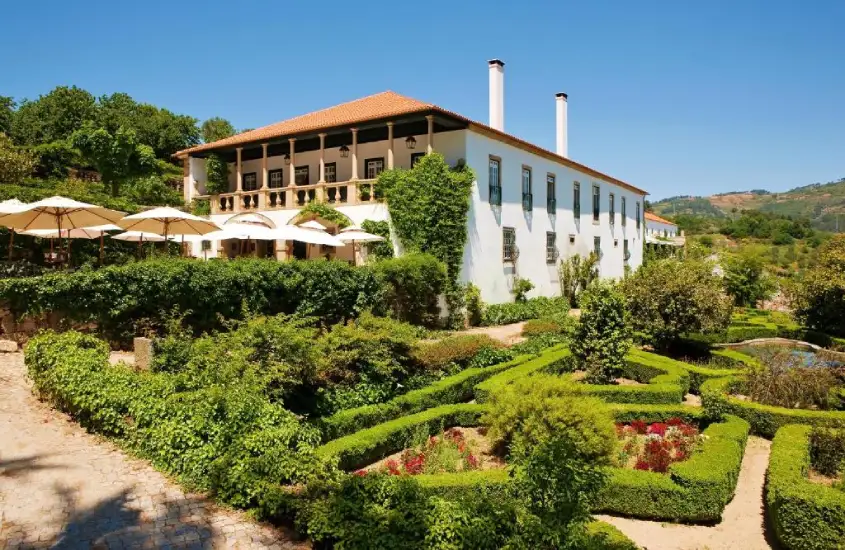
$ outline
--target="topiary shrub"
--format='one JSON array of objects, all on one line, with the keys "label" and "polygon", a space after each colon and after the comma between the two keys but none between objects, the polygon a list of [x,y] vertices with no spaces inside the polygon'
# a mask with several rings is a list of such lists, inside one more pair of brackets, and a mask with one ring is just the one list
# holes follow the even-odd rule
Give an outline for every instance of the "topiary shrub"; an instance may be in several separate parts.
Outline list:
[{"label": "topiary shrub", "polygon": [[625,360],[625,356],[632,343],[624,296],[609,282],[596,282],[585,291],[580,298],[581,306],[581,315],[570,347],[577,362],[586,372],[585,380],[589,383],[598,384],[608,384],[619,375]]}]

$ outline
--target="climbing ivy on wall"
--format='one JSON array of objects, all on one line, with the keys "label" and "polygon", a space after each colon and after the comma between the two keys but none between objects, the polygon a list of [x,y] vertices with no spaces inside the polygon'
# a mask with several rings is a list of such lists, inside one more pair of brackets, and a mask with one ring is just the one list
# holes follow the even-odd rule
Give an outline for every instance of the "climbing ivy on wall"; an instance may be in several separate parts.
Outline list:
[{"label": "climbing ivy on wall", "polygon": [[209,194],[218,194],[228,192],[228,179],[229,175],[228,166],[223,158],[215,154],[210,154],[206,162],[206,171],[207,175],[206,192]]},{"label": "climbing ivy on wall", "polygon": [[323,203],[317,202],[311,202],[302,209],[297,216],[297,222],[304,221],[315,218],[321,218],[327,221],[337,224],[339,228],[344,228],[350,225],[350,221],[348,217],[339,211]]},{"label": "climbing ivy on wall", "polygon": [[421,252],[431,254],[446,264],[449,286],[446,297],[449,304],[451,325],[458,324],[461,314],[463,291],[457,281],[461,268],[465,243],[467,239],[467,218],[471,190],[475,175],[471,169],[465,166],[450,168],[441,154],[432,153],[422,157],[411,170],[397,169],[385,171],[380,175],[376,184],[376,193],[382,193],[386,199],[394,229],[406,252]]},{"label": "climbing ivy on wall", "polygon": [[386,221],[381,221],[365,220],[361,225],[362,229],[366,232],[386,238],[382,242],[367,243],[368,253],[376,259],[386,259],[394,257],[393,247],[391,240],[389,223]]}]

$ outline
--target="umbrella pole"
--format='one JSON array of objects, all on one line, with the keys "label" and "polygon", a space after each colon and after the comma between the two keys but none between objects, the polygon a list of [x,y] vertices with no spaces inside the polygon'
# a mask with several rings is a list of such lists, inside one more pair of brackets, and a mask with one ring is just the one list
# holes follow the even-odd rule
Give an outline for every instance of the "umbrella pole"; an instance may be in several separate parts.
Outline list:
[{"label": "umbrella pole", "polygon": [[181,237],[181,246],[180,255],[184,257],[185,255],[186,257],[185,251],[186,253],[185,249],[184,232]]},{"label": "umbrella pole", "polygon": [[165,255],[169,256],[169,250],[168,235],[169,223],[165,221],[164,224],[164,239]]},{"label": "umbrella pole", "polygon": [[357,257],[355,247],[355,242],[356,241],[352,240],[352,246],[353,262],[353,266],[357,266]]},{"label": "umbrella pole", "polygon": [[101,266],[103,265],[104,247],[104,231],[101,231],[100,238],[99,260],[99,265]]},{"label": "umbrella pole", "polygon": [[14,232],[12,228],[9,228],[10,234],[9,246],[8,255],[8,260],[12,262],[13,256]]}]

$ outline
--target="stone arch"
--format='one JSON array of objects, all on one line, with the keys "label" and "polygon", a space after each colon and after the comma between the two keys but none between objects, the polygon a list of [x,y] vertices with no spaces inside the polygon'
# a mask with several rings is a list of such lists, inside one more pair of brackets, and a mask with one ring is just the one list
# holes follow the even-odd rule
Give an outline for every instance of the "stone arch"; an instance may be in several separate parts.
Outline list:
[{"label": "stone arch", "polygon": [[240,213],[242,214],[237,214],[231,217],[222,224],[225,225],[231,223],[254,223],[263,225],[272,229],[276,229],[276,225],[268,216],[258,213]]}]

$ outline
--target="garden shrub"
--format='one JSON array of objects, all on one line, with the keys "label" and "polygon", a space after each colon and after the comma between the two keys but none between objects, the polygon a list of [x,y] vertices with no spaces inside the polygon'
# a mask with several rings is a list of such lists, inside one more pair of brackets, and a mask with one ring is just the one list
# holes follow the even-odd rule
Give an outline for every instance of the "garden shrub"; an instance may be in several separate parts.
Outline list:
[{"label": "garden shrub", "polygon": [[572,444],[579,458],[601,464],[603,460],[608,462],[615,449],[616,440],[613,418],[603,402],[594,398],[573,395],[565,380],[550,375],[537,375],[521,379],[491,395],[489,411],[481,421],[489,427],[488,435],[495,444],[509,447],[512,453],[525,454],[530,449],[559,437]]},{"label": "garden shrub", "polygon": [[574,331],[575,319],[568,318],[570,322],[562,322],[553,318],[544,318],[540,319],[533,319],[526,321],[522,331],[522,336],[526,337],[530,337],[547,334],[553,334],[570,335]]},{"label": "garden shrub", "polygon": [[835,392],[845,386],[845,370],[835,369],[820,365],[806,366],[798,366],[799,361],[788,350],[776,349],[769,352],[763,352],[760,365],[748,369],[744,374],[744,393],[757,403],[799,409],[835,409],[840,404]]},{"label": "garden shrub", "polygon": [[534,283],[529,279],[517,276],[513,282],[512,294],[514,295],[514,302],[525,302],[527,298],[526,294],[535,288]]},{"label": "garden shrub", "polygon": [[833,550],[845,547],[845,491],[810,482],[807,477],[811,463],[810,426],[785,425],[778,429],[772,443],[766,487],[766,508],[776,537],[785,548],[792,550]]},{"label": "garden shrub", "polygon": [[609,282],[595,282],[585,290],[580,299],[582,312],[571,345],[571,350],[580,368],[586,371],[585,381],[596,384],[608,384],[619,375],[626,354],[631,345],[631,337],[628,318],[623,295]]},{"label": "garden shrub", "polygon": [[579,299],[580,295],[592,282],[598,278],[598,271],[599,257],[595,252],[591,252],[585,259],[578,254],[574,254],[559,264],[558,271],[561,290],[561,295],[567,302],[571,308],[577,308],[579,304]]},{"label": "garden shrub", "polygon": [[557,346],[550,349],[539,357],[523,363],[499,373],[477,384],[474,389],[474,394],[477,402],[481,403],[489,401],[490,396],[502,391],[510,384],[524,377],[541,372],[553,372],[562,368],[566,365],[571,357],[570,351],[562,346]]},{"label": "garden shrub", "polygon": [[465,290],[465,305],[468,325],[472,327],[475,326],[479,326],[482,322],[484,306],[481,296],[480,289],[472,283],[467,283]]},{"label": "garden shrub", "polygon": [[497,304],[485,304],[481,324],[485,326],[494,326],[510,324],[531,319],[537,319],[554,315],[562,311],[567,313],[570,309],[568,302],[562,298],[535,297],[522,302],[517,302]]},{"label": "garden shrub", "polygon": [[372,266],[386,289],[385,300],[395,318],[415,324],[434,327],[440,319],[439,297],[446,290],[447,278],[445,265],[430,254],[410,254],[400,257],[379,261]]},{"label": "garden shrub", "polygon": [[634,330],[646,336],[649,341],[659,348],[665,348],[685,334],[720,332],[728,326],[732,307],[731,300],[724,292],[721,279],[713,274],[711,264],[693,260],[681,260],[670,258],[647,263],[621,283],[627,299]]},{"label": "garden shrub", "polygon": [[845,423],[845,411],[828,411],[795,409],[762,404],[733,397],[729,394],[742,388],[744,381],[740,376],[711,379],[707,381],[701,387],[702,403],[709,417],[718,417],[725,414],[731,414],[749,421],[753,434],[768,438],[773,438],[780,427],[790,424],[804,424],[814,426],[834,426]]},{"label": "garden shrub", "polygon": [[280,262],[252,259],[229,261],[200,261],[173,258],[138,262],[120,266],[110,266],[94,271],[82,271],[0,281],[0,299],[17,315],[36,315],[54,311],[73,321],[82,323],[95,322],[103,333],[112,339],[125,341],[135,335],[136,323],[143,320],[145,326],[161,329],[173,308],[186,313],[184,323],[195,335],[221,327],[220,319],[241,319],[245,311],[255,314],[297,313],[316,317],[328,324],[356,317],[366,309],[378,308],[382,302],[382,286],[370,267],[355,267],[340,261],[312,262],[301,261]]},{"label": "garden shrub", "polygon": [[839,336],[845,336],[845,236],[836,235],[820,248],[818,264],[807,272],[797,286],[793,302],[797,318],[810,329],[827,332]]},{"label": "garden shrub", "polygon": [[815,470],[824,475],[832,477],[845,472],[845,423],[837,429],[814,427],[810,433],[811,464]]},{"label": "garden shrub", "polygon": [[424,370],[444,370],[453,365],[463,368],[483,349],[495,349],[505,347],[502,343],[484,334],[459,334],[434,342],[417,344],[413,352],[413,358]]},{"label": "garden shrub", "polygon": [[279,498],[273,503],[267,500],[264,489],[302,481],[327,467],[312,451],[320,436],[316,430],[302,423],[290,412],[269,402],[261,393],[261,384],[248,372],[224,385],[185,388],[183,374],[134,372],[122,365],[113,366],[108,363],[108,350],[102,341],[70,331],[62,334],[44,333],[30,340],[26,349],[26,363],[38,394],[58,408],[69,413],[91,431],[118,438],[131,450],[152,461],[155,466],[178,477],[193,488],[218,494],[224,501],[243,507],[257,507],[267,512],[290,509],[293,497]]},{"label": "garden shrub", "polygon": [[334,439],[374,425],[394,419],[406,414],[416,413],[437,406],[465,402],[475,397],[476,387],[482,382],[499,373],[529,362],[542,368],[560,359],[559,350],[552,349],[535,359],[533,355],[524,354],[505,362],[500,362],[488,367],[471,367],[451,376],[444,378],[425,387],[399,396],[385,403],[360,407],[341,411],[331,416],[321,419],[320,423],[326,440]]}]

